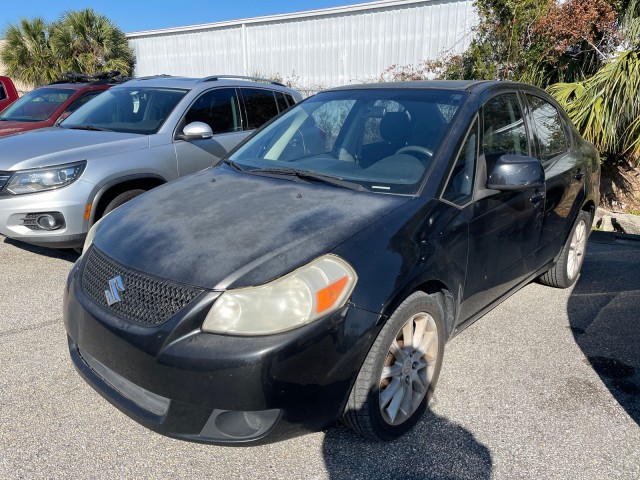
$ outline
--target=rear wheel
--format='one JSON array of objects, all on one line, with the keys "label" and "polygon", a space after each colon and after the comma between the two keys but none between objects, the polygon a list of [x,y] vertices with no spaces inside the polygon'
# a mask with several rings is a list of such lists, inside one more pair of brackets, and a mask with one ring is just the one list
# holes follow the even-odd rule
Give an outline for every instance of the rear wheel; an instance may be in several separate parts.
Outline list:
[{"label": "rear wheel", "polygon": [[583,261],[592,218],[588,212],[581,211],[578,216],[570,234],[555,265],[538,279],[542,284],[559,288],[567,288],[573,285],[577,280]]},{"label": "rear wheel", "polygon": [[433,393],[441,366],[444,346],[443,309],[439,301],[424,292],[415,292],[404,301],[391,316],[376,339],[359,373],[347,403],[342,420],[356,432],[374,440],[391,440],[405,433],[417,423]]}]

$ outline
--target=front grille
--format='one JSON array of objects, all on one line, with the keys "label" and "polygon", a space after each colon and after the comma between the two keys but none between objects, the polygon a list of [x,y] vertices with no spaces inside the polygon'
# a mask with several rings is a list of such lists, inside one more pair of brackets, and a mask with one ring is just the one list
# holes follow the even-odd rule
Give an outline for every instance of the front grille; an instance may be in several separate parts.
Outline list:
[{"label": "front grille", "polygon": [[[167,321],[183,309],[204,290],[160,279],[132,270],[110,259],[96,248],[92,247],[88,254],[82,274],[82,287],[85,293],[96,303],[106,310],[124,319],[148,326],[157,326]],[[109,281],[121,276],[123,289],[116,288],[114,281]],[[107,295],[111,294],[112,305],[108,306]],[[120,301],[113,302],[114,292]]]}]

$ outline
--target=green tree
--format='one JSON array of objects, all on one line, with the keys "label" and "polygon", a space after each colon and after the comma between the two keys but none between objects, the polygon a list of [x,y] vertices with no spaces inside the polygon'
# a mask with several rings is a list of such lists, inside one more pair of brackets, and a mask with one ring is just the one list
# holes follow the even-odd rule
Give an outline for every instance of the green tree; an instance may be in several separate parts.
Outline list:
[{"label": "green tree", "polygon": [[46,22],[41,18],[35,18],[31,20],[23,19],[16,25],[8,25],[3,34],[6,42],[0,53],[0,57],[6,68],[8,75],[19,80],[24,83],[39,86],[49,83],[58,78],[59,72],[49,44],[49,28]]},{"label": "green tree", "polygon": [[560,83],[551,86],[547,89],[563,106],[578,129],[586,139],[594,143],[606,157],[608,161],[615,164],[622,160],[628,160],[635,166],[640,165],[640,20],[636,0],[631,0],[620,22],[621,45],[627,50],[617,52],[592,76],[580,82]]},{"label": "green tree", "polygon": [[106,70],[116,70],[123,74],[128,75],[132,73],[134,62],[133,54],[123,32],[111,21],[106,16],[96,13],[92,8],[79,11],[67,11],[60,20],[52,25],[50,40],[51,49],[60,71],[70,71],[88,74]]},{"label": "green tree", "polygon": [[6,67],[8,75],[30,85],[40,86],[62,78],[61,74],[68,71],[88,75],[107,70],[116,70],[125,75],[130,75],[133,71],[134,57],[123,32],[105,16],[97,13],[90,8],[79,11],[67,11],[57,22],[47,23],[41,18],[23,19],[16,25],[9,25],[2,33],[7,42],[0,51],[0,58]]}]

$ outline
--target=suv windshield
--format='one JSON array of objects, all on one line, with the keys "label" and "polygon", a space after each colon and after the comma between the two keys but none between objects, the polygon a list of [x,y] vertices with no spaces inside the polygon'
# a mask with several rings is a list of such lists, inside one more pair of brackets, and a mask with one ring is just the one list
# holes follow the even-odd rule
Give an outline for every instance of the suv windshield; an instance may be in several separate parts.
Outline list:
[{"label": "suv windshield", "polygon": [[188,90],[165,88],[132,88],[121,87],[108,90],[77,110],[60,125],[65,128],[95,130],[103,130],[150,135],[157,132],[168,116]]},{"label": "suv windshield", "polygon": [[72,89],[50,88],[42,87],[26,94],[16,101],[0,114],[0,120],[9,121],[15,121],[32,122],[47,120],[76,90]]},{"label": "suv windshield", "polygon": [[371,89],[323,92],[294,107],[251,139],[229,158],[248,173],[275,175],[281,174],[286,178],[294,178],[293,173],[297,172],[308,178],[312,172],[354,184],[374,192],[404,194],[417,194],[434,155],[439,148],[466,94],[461,92],[420,89]]}]

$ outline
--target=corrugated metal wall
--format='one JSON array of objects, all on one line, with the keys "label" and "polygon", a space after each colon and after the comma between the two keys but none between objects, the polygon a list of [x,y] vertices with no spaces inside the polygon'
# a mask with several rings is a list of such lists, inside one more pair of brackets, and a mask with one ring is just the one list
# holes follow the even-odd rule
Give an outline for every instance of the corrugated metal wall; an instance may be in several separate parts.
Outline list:
[{"label": "corrugated metal wall", "polygon": [[407,1],[381,1],[347,7],[198,26],[130,34],[129,40],[137,59],[136,76],[163,74],[202,76],[222,73],[244,75],[280,76],[300,86],[310,88],[327,87],[365,81],[378,77],[390,65],[416,64],[420,61],[434,59],[444,51],[464,51],[471,39],[471,28],[477,19],[472,0],[411,0]]}]

